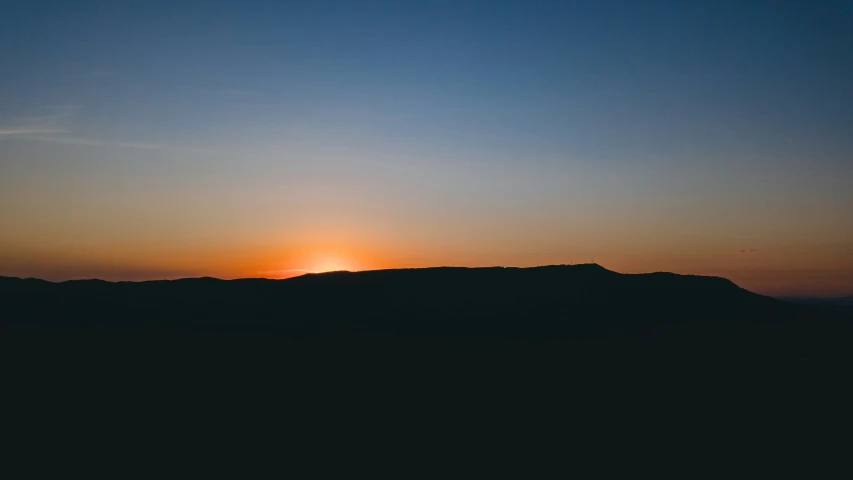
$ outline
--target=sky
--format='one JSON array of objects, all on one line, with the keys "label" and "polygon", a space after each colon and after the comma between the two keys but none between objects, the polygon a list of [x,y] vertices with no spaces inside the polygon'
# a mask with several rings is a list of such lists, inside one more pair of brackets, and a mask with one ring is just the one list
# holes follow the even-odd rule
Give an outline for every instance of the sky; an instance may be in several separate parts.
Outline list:
[{"label": "sky", "polygon": [[60,280],[82,278],[133,280],[195,276],[283,278],[307,272],[431,266],[521,266],[592,262],[625,273],[660,271],[724,276],[751,290],[770,295],[853,295],[853,0],[784,0],[406,1],[85,1],[0,0],[0,274]]}]

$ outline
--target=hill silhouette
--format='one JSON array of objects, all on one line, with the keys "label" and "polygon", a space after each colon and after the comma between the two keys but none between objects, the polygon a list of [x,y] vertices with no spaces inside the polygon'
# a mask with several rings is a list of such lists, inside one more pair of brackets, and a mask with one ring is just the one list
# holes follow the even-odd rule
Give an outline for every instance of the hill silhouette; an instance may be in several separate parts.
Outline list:
[{"label": "hill silhouette", "polygon": [[619,274],[592,263],[524,268],[474,268],[446,267],[310,274],[283,280],[253,279],[223,280],[207,277],[166,281],[124,282],[82,280],[54,283],[41,280],[0,277],[0,300],[4,309],[3,325],[21,327],[144,329],[147,333],[188,332],[250,333],[286,337],[361,335],[389,335],[404,338],[450,338],[594,342],[679,336],[694,342],[720,342],[732,349],[736,342],[740,349],[780,349],[774,353],[812,357],[845,357],[849,319],[842,314],[773,299],[749,292],[722,278],[665,273]]},{"label": "hill silhouette", "polygon": [[522,422],[577,422],[589,420],[596,431],[613,424],[624,430],[630,421],[654,421],[643,428],[677,427],[685,415],[711,423],[737,421],[740,429],[760,418],[773,428],[783,414],[786,428],[815,421],[816,414],[831,419],[849,407],[844,381],[850,371],[853,322],[846,314],[777,300],[749,292],[722,278],[659,273],[622,275],[595,264],[522,268],[432,268],[310,274],[285,280],[200,278],[143,282],[69,281],[56,283],[35,279],[0,277],[0,348],[11,368],[4,386],[41,414],[72,401],[69,392],[84,392],[73,408],[101,417],[93,405],[143,413],[159,405],[151,421],[186,415],[220,419],[232,415],[253,415],[258,423],[288,411],[289,423],[300,417],[337,424],[360,418],[370,430],[396,417],[457,426],[474,418],[486,425],[480,433]]},{"label": "hill silhouette", "polygon": [[615,327],[638,328],[665,323],[692,323],[718,315],[717,322],[746,321],[750,322],[779,321],[799,312],[795,307],[745,291],[723,278],[658,273],[622,275],[595,264],[525,268],[464,268],[448,267],[311,274],[285,280],[192,278],[171,281],[119,282],[83,280],[54,283],[33,279],[0,278],[0,293],[6,306],[16,312],[7,321],[59,325],[142,325],[210,327],[227,326],[238,328],[263,327],[287,332],[306,331],[360,331],[461,333],[478,334],[497,332],[513,335]]}]

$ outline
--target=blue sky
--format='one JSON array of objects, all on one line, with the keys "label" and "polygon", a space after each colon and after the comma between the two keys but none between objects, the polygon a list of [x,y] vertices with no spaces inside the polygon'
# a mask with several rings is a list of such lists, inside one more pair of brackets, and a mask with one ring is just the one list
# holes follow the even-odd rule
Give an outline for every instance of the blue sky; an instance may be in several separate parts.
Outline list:
[{"label": "blue sky", "polygon": [[280,135],[282,129],[327,131],[346,130],[363,137],[392,137],[401,143],[429,148],[437,142],[450,148],[498,149],[509,157],[517,153],[561,156],[568,152],[591,159],[631,162],[679,155],[684,148],[704,152],[768,151],[787,141],[786,149],[850,150],[844,131],[853,116],[853,76],[851,18],[841,2],[692,2],[688,1],[512,2],[30,2],[11,2],[2,24],[3,111],[22,116],[49,115],[50,106],[76,105],[75,128],[105,137],[128,137],[129,141],[195,141]]},{"label": "blue sky", "polygon": [[[831,264],[853,239],[849,210],[853,200],[853,8],[850,1],[602,1],[431,1],[204,2],[4,1],[0,24],[0,195],[0,216],[16,233],[0,241],[6,259],[57,255],[88,272],[100,273],[96,251],[107,243],[134,252],[130,225],[146,224],[165,245],[145,254],[167,256],[168,245],[207,243],[217,230],[249,232],[228,247],[240,250],[254,236],[327,229],[316,225],[362,225],[371,240],[394,251],[422,242],[446,246],[431,256],[416,248],[411,258],[468,264],[549,262],[594,251],[625,269],[690,269],[738,275],[735,260],[717,261],[714,253],[743,248],[788,249],[842,283],[853,266]],[[626,244],[607,246],[614,235],[639,238],[679,257]],[[47,239],[75,230],[81,239],[69,253]],[[501,238],[485,255],[470,247]],[[777,264],[775,257],[748,269],[753,273]],[[213,204],[221,214],[212,219],[200,211]],[[64,224],[72,204],[80,222]],[[211,273],[227,274],[225,267],[211,266]],[[17,261],[14,272],[24,271],[26,262]],[[403,260],[375,260],[387,266]]]}]

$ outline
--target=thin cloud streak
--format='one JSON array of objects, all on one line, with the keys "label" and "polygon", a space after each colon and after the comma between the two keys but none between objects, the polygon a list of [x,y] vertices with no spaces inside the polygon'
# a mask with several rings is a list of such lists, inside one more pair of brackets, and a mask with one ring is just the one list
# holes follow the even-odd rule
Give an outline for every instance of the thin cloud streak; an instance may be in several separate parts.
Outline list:
[{"label": "thin cloud streak", "polygon": [[70,117],[74,106],[52,107],[53,113],[46,115],[22,117],[10,117],[4,120],[5,125],[0,125],[0,139],[11,139],[62,144],[67,145],[79,145],[91,147],[109,147],[109,146],[142,150],[164,150],[203,153],[221,153],[220,151],[174,145],[168,145],[157,143],[135,142],[102,140],[85,137],[79,137],[69,134],[69,129],[63,126],[64,120]]},{"label": "thin cloud streak", "polygon": [[107,144],[105,142],[82,138],[62,136],[26,136],[22,139],[33,141],[53,143],[74,145],[95,146],[103,146]]},{"label": "thin cloud streak", "polygon": [[[125,148],[145,150],[164,150],[214,154],[222,151],[172,145],[116,141],[106,141],[88,138],[66,136],[62,135],[21,135],[19,139],[23,140],[52,143],[61,144],[86,146],[101,147],[107,147],[111,146]],[[64,133],[62,131],[49,133]]]},{"label": "thin cloud streak", "polygon": [[204,153],[219,153],[217,151],[188,147],[154,143],[119,141],[110,141],[70,135],[68,129],[58,124],[62,120],[71,116],[71,111],[74,107],[63,106],[65,107],[57,107],[54,113],[47,115],[24,117],[11,117],[6,120],[6,126],[0,126],[0,138],[12,138],[22,140],[60,144],[100,147],[111,146],[134,149],[153,150],[165,150]]},{"label": "thin cloud streak", "polygon": [[67,130],[55,128],[31,127],[20,127],[14,128],[0,128],[0,136],[28,136],[35,135],[54,134],[65,133]]},{"label": "thin cloud streak", "polygon": [[72,107],[65,106],[49,108],[50,113],[45,115],[27,116],[17,116],[5,118],[0,126],[0,136],[6,137],[37,136],[61,134],[67,133],[67,128],[59,121],[70,117]]}]

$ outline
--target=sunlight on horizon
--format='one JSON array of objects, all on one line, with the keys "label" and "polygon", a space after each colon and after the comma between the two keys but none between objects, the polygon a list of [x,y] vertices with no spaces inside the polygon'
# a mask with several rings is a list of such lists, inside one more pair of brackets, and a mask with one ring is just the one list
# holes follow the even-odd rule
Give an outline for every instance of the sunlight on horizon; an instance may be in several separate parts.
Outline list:
[{"label": "sunlight on horizon", "polygon": [[316,261],[310,269],[311,272],[316,273],[322,273],[326,272],[347,270],[350,271],[355,270],[350,262],[337,257],[322,257]]},{"label": "sunlight on horizon", "polygon": [[300,267],[278,270],[280,276],[294,276],[311,273],[323,273],[337,271],[356,271],[364,269],[348,256],[337,254],[319,253],[307,256],[302,262],[299,262]]}]

